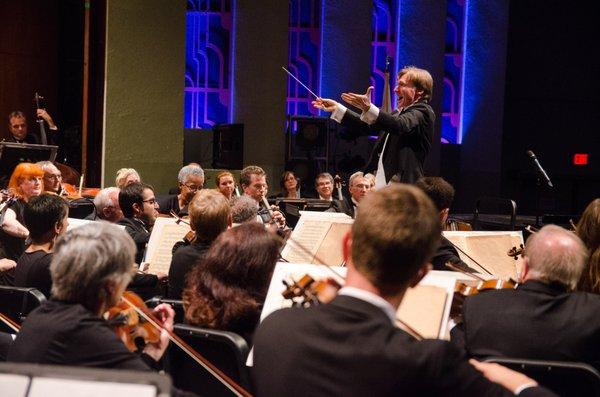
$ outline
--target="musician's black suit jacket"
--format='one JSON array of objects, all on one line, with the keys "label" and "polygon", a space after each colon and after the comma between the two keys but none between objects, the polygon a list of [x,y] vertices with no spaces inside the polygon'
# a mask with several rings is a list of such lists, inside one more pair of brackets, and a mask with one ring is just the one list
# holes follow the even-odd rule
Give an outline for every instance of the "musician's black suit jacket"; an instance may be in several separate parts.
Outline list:
[{"label": "musician's black suit jacket", "polygon": [[[437,340],[418,342],[402,330],[394,327],[388,316],[379,308],[367,302],[348,296],[338,296],[329,304],[303,308],[282,309],[268,316],[259,327],[254,337],[254,360],[253,373],[256,396],[425,396],[429,395],[494,396],[513,395],[509,391],[489,382],[467,362],[463,352],[448,342]],[[521,394],[522,396],[547,395],[540,388],[531,388]]]},{"label": "musician's black suit jacket", "polygon": [[490,356],[561,361],[577,361],[589,363],[600,370],[600,296],[581,292],[570,293],[564,287],[531,280],[521,285],[515,290],[493,290],[466,298],[463,308],[463,323],[452,330],[452,339],[465,346],[468,355],[480,358]]},{"label": "musician's black suit jacket", "polygon": [[430,105],[424,102],[417,102],[399,112],[388,113],[380,111],[376,122],[370,126],[360,120],[360,116],[351,110],[347,110],[342,120],[342,125],[346,126],[353,132],[364,135],[371,135],[375,132],[382,131],[374,147],[365,171],[374,173],[378,167],[379,154],[383,147],[386,135],[390,133],[383,157],[383,164],[386,176],[386,182],[392,180],[396,182],[413,183],[423,175],[423,164],[432,144],[434,129],[435,115]]}]

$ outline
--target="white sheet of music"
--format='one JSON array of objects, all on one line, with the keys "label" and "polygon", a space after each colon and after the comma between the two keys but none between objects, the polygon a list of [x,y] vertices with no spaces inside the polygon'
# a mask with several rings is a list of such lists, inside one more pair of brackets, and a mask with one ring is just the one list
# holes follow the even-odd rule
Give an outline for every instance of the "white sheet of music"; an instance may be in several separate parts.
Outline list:
[{"label": "white sheet of music", "polygon": [[[94,220],[89,220],[74,218],[68,218],[68,222],[69,224],[67,228],[67,231],[71,230],[80,226],[86,225],[86,224],[98,222]],[[124,230],[126,226],[122,225],[114,225]]]},{"label": "white sheet of music", "polygon": [[169,274],[168,273],[172,257],[172,249],[175,243],[181,240],[191,230],[189,226],[183,223],[177,224],[175,218],[158,217],[155,221],[147,247],[145,261],[151,263],[148,272],[154,274],[159,271]]},{"label": "white sheet of music", "polygon": [[78,380],[58,378],[42,377],[37,377],[32,380],[29,392],[27,397],[50,397],[69,396],[74,397],[78,396],[95,397],[111,396],[112,397],[128,397],[132,396],[141,397],[153,397],[157,396],[157,390],[155,386],[143,384],[132,384],[113,382],[107,382],[87,380]]},{"label": "white sheet of music", "polygon": [[[457,250],[461,259],[471,267],[482,273],[488,274],[480,267],[482,266],[491,272],[495,277],[517,279],[522,266],[522,258],[520,257],[516,260],[507,254],[510,249],[524,243],[523,236],[521,231],[444,231],[443,235],[460,249]],[[479,266],[472,260],[465,255],[465,253],[482,265]]]},{"label": "white sheet of music", "polygon": [[[351,225],[354,220],[345,214],[341,213],[318,212],[312,211],[300,211],[301,216],[291,235],[291,239],[297,242],[310,252],[310,255],[292,242],[287,243],[282,252],[282,257],[286,260],[293,263],[314,263],[314,257],[334,224],[346,224]],[[339,250],[342,251],[342,242],[340,236]],[[332,264],[327,263],[327,265],[338,265],[342,262],[338,263]]]}]

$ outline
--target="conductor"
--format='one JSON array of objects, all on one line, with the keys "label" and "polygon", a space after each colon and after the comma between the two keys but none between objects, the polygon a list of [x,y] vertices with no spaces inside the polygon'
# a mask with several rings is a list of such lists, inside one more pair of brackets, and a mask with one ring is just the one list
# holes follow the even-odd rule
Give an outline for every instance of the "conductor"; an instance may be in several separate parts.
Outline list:
[{"label": "conductor", "polygon": [[432,94],[433,80],[428,71],[412,66],[408,66],[399,71],[394,91],[398,98],[398,108],[391,113],[384,112],[372,104],[370,98],[373,87],[369,87],[365,94],[343,93],[341,97],[343,101],[361,110],[360,115],[331,99],[319,98],[311,103],[317,108],[332,113],[331,118],[361,135],[371,135],[375,132],[381,131],[364,172],[376,172],[376,188],[380,188],[392,182],[413,183],[423,175],[423,164],[432,144],[435,118],[433,110],[429,103]]}]

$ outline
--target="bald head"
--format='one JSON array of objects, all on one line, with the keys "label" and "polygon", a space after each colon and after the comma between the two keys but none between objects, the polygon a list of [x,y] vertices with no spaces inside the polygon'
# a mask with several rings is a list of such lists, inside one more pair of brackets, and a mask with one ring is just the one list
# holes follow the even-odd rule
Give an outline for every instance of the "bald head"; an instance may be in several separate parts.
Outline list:
[{"label": "bald head", "polygon": [[527,279],[537,279],[546,282],[559,282],[574,290],[585,266],[587,262],[588,252],[582,241],[573,233],[555,225],[546,225],[539,232],[534,234],[528,239],[526,249],[526,263],[528,267],[528,274]]}]

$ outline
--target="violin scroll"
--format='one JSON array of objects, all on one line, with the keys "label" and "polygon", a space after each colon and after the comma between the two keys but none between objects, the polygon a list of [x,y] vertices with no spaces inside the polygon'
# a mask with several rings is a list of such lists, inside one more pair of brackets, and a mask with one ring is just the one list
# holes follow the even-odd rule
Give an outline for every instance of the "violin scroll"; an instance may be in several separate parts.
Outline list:
[{"label": "violin scroll", "polygon": [[514,246],[509,250],[508,249],[507,255],[511,257],[515,260],[518,260],[519,256],[523,257],[524,253],[524,246],[523,244],[519,244],[521,245],[517,248],[518,247]]},{"label": "violin scroll", "polygon": [[332,278],[327,278],[316,280],[307,273],[297,281],[292,280],[291,282],[283,281],[286,288],[282,293],[284,298],[292,301],[292,306],[310,307],[308,306],[329,303],[337,294],[337,292],[342,286]]}]

